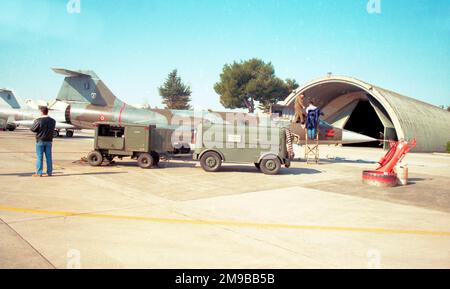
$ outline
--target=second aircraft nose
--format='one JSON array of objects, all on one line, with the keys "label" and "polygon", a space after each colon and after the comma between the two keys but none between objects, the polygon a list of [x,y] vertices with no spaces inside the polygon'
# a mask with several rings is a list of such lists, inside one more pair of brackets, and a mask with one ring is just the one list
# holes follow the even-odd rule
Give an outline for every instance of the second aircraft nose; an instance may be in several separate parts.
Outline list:
[{"label": "second aircraft nose", "polygon": [[346,130],[343,130],[342,135],[342,143],[345,144],[350,144],[363,143],[377,141],[377,139],[361,134],[354,132]]}]

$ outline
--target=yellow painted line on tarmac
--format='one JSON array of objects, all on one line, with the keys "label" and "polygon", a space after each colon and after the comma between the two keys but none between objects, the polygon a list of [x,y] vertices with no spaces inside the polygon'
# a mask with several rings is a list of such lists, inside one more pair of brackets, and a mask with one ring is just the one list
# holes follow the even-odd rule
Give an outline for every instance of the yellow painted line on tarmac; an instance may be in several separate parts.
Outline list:
[{"label": "yellow painted line on tarmac", "polygon": [[131,216],[105,214],[87,213],[81,213],[61,211],[52,211],[31,209],[0,206],[0,211],[4,211],[20,213],[26,213],[38,215],[46,215],[66,217],[76,217],[87,218],[108,219],[119,220],[142,221],[157,223],[184,224],[191,225],[208,225],[215,226],[220,225],[225,226],[270,229],[283,229],[306,230],[332,232],[367,233],[399,235],[410,235],[431,236],[450,237],[450,232],[442,231],[414,230],[397,229],[377,228],[340,227],[328,226],[302,225],[271,223],[259,223],[232,221],[208,220],[181,219],[149,217]]}]

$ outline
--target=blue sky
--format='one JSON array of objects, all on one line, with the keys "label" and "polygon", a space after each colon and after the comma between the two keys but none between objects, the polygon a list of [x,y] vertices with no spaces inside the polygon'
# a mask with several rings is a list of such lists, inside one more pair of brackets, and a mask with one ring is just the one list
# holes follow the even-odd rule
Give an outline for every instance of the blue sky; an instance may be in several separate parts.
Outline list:
[{"label": "blue sky", "polygon": [[436,105],[450,105],[450,0],[381,0],[381,14],[368,14],[366,7],[369,0],[111,0],[81,0],[81,13],[68,13],[66,7],[68,0],[0,0],[0,86],[14,88],[22,98],[43,99],[49,100],[55,97],[61,85],[62,77],[53,73],[49,67],[63,67],[73,69],[92,69],[101,77],[117,96],[130,103],[148,103],[161,107],[157,88],[172,69],[177,68],[184,81],[192,86],[193,105],[199,109],[221,109],[218,97],[212,87],[218,79],[224,64],[256,57],[272,62],[280,78],[296,78],[299,84],[323,76],[328,72],[355,77]]}]

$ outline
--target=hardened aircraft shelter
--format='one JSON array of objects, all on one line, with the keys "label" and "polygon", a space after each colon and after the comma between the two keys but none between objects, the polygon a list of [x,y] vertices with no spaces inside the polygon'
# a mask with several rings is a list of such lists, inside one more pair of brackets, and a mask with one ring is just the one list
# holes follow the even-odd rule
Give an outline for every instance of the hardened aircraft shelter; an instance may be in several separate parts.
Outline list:
[{"label": "hardened aircraft shelter", "polygon": [[[411,139],[416,137],[417,141],[416,152],[445,152],[447,143],[450,139],[450,113],[438,107],[350,77],[336,76],[328,76],[309,82],[297,89],[281,104],[290,108],[283,114],[294,113],[295,100],[298,95],[304,94],[306,99],[314,100],[316,105],[322,108],[324,114],[324,120],[338,127],[346,129],[379,139],[386,139],[385,146],[389,146],[387,140]],[[378,146],[374,142],[373,146]]]}]

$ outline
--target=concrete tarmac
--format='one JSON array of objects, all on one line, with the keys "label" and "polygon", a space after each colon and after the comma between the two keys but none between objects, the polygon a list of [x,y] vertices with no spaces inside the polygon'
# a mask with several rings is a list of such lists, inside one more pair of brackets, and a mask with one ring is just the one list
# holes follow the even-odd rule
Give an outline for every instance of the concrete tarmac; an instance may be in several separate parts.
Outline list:
[{"label": "concrete tarmac", "polygon": [[145,170],[138,168],[135,161],[124,159],[111,166],[91,167],[78,160],[92,150],[93,142],[90,132],[76,133],[74,138],[57,138],[54,143],[55,177],[32,178],[35,159],[33,134],[24,129],[13,132],[0,132],[0,268],[450,268],[450,157],[445,155],[421,154],[409,154],[406,159],[410,170],[410,185],[403,187],[382,189],[364,186],[361,181],[362,170],[376,168],[376,162],[385,153],[380,149],[321,146],[321,165],[308,165],[303,162],[294,162],[292,168],[283,170],[279,176],[267,176],[260,173],[251,165],[227,164],[219,173],[205,173],[196,162],[178,160],[161,163],[160,168]]}]

